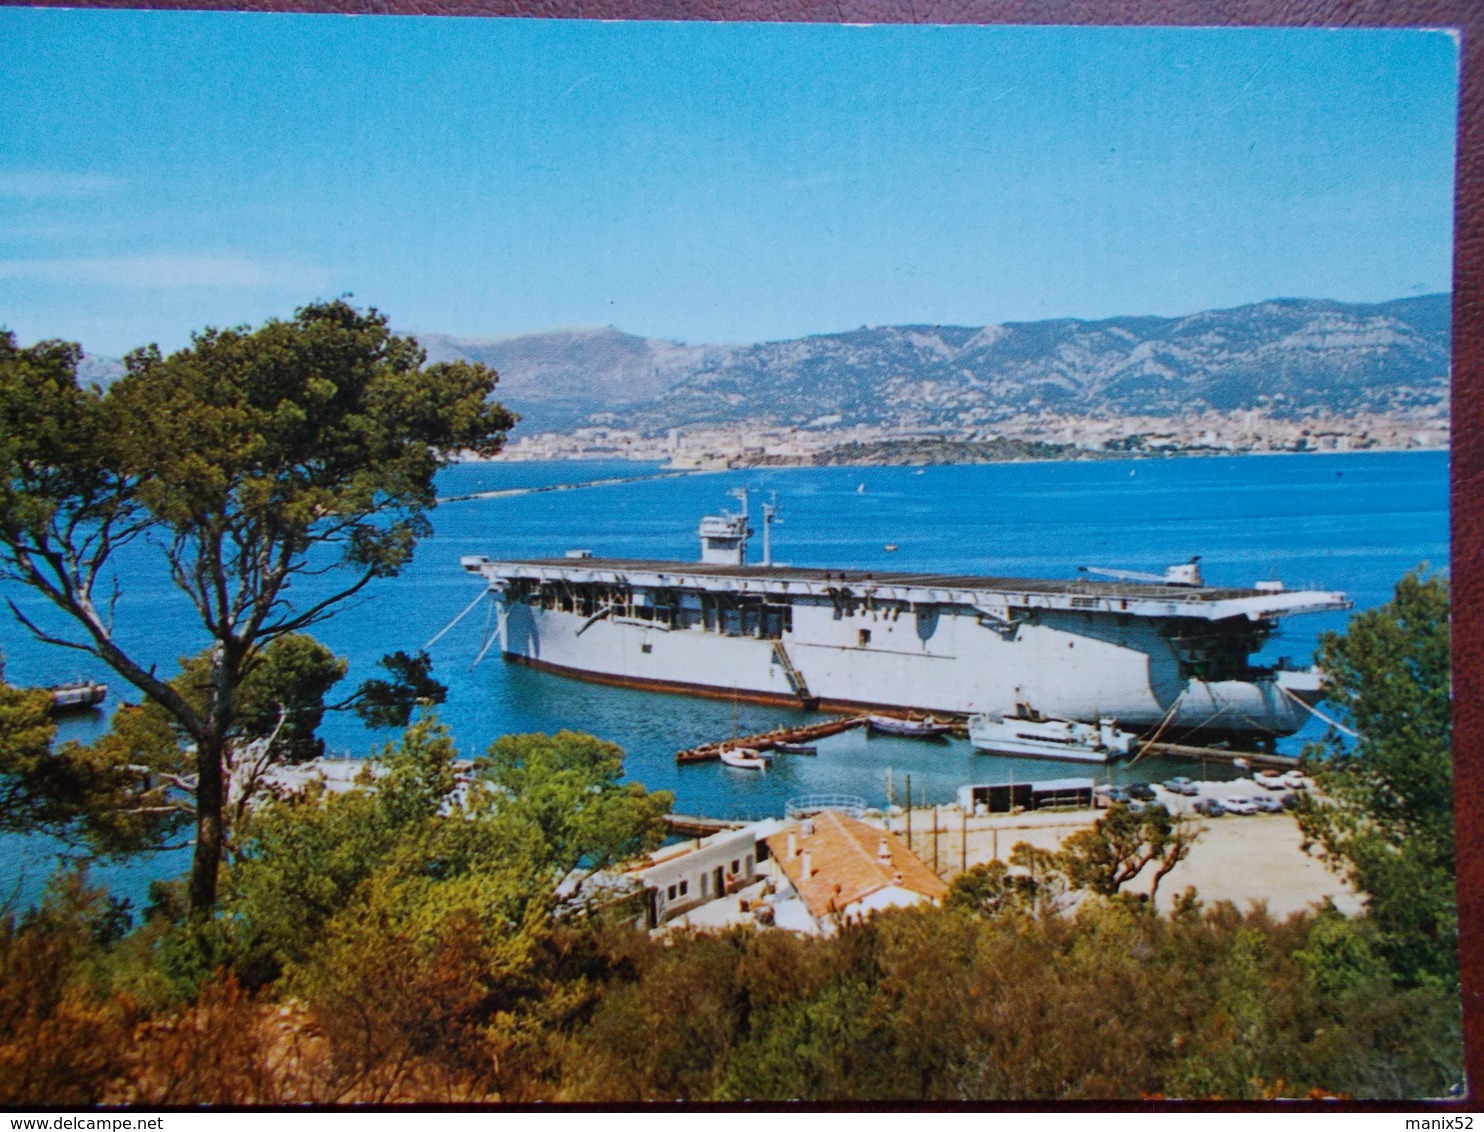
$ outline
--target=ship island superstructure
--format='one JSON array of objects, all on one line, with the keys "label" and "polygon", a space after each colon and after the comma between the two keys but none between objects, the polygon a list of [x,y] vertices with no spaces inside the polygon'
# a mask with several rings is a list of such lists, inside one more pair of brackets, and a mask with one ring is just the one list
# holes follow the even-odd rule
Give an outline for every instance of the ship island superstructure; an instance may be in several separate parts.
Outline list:
[{"label": "ship island superstructure", "polygon": [[1350,608],[1342,592],[1287,591],[1277,581],[1244,588],[1206,586],[1192,567],[1174,567],[1158,581],[1062,580],[792,567],[746,563],[749,524],[744,493],[742,512],[708,516],[701,521],[701,562],[597,558],[584,549],[559,558],[500,560],[466,555],[462,567],[482,577],[498,603],[497,640],[506,660],[592,681],[679,693],[832,711],[882,710],[1090,723],[1110,720],[1130,731],[1262,743],[1297,731],[1322,693],[1321,672],[1252,663],[1282,617]]}]

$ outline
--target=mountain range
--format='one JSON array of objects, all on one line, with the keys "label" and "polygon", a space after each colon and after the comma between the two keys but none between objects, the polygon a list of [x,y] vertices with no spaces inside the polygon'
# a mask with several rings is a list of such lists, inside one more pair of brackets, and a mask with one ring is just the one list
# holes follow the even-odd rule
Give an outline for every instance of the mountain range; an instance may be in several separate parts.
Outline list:
[{"label": "mountain range", "polygon": [[1030,412],[1167,416],[1205,410],[1257,409],[1283,417],[1317,409],[1340,413],[1413,409],[1445,403],[1448,395],[1451,296],[1434,294],[1372,304],[1286,298],[1177,317],[1129,316],[1095,321],[1066,319],[974,326],[903,325],[874,327],[750,345],[695,345],[628,334],[611,327],[555,331],[501,339],[462,338],[439,334],[416,334],[433,360],[465,359],[488,364],[500,372],[499,398],[524,416],[520,432],[565,431],[585,425],[615,425],[652,433],[669,428],[752,421],[777,425],[875,425],[901,428],[970,427]]}]

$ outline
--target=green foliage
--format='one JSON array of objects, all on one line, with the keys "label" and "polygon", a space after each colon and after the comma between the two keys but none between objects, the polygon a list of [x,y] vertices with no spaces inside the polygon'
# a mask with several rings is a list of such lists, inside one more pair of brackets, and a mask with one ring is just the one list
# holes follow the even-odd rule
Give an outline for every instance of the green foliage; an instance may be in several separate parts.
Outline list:
[{"label": "green foliage", "polygon": [[[302,797],[271,815],[259,857],[228,870],[223,916],[168,925],[157,918],[119,940],[120,911],[74,876],[57,885],[37,916],[0,921],[0,1098],[9,1103],[380,1103],[724,1101],[920,1102],[1185,1097],[1237,1100],[1335,1095],[1396,1100],[1444,1095],[1462,1080],[1459,999],[1435,987],[1399,988],[1369,952],[1370,929],[1328,911],[1275,922],[1264,913],[1183,901],[1178,915],[1157,917],[1116,898],[1085,897],[1074,916],[976,915],[927,907],[890,911],[821,939],[779,932],[675,933],[661,939],[608,925],[555,923],[527,883],[545,868],[444,855],[450,839],[495,820],[439,808],[440,833],[425,840],[378,808],[377,791]],[[395,772],[409,776],[403,800],[438,797],[437,734]],[[271,936],[283,960],[249,987],[238,976],[253,970],[243,942],[255,933],[261,955]],[[334,858],[335,838],[361,822],[378,835]],[[331,882],[288,857],[324,851]],[[303,913],[317,918],[307,931],[292,922]]]},{"label": "green foliage", "polygon": [[[194,815],[194,763],[189,738],[173,715],[156,702],[118,707],[105,734],[90,744],[69,741],[56,746],[47,708],[51,699],[46,691],[12,689],[0,680],[0,787],[9,803],[0,824],[20,832],[41,829],[101,856],[114,856],[170,846]],[[240,709],[228,733],[224,757],[230,772],[226,817],[235,823],[259,786],[263,773],[273,765],[302,762],[323,754],[323,743],[314,735],[325,709],[324,695],[342,678],[346,665],[307,635],[282,636],[250,655],[238,693]],[[168,686],[194,709],[204,711],[211,692],[212,657],[207,653],[180,660],[180,673]]]},{"label": "green foliage", "polygon": [[[151,346],[126,357],[127,373],[105,391],[80,389],[75,378],[79,347],[49,342],[21,350],[10,333],[0,334],[0,572],[46,596],[74,627],[70,636],[14,614],[41,639],[90,653],[105,662],[169,715],[194,749],[196,834],[190,901],[199,915],[213,907],[225,831],[227,748],[244,719],[261,724],[286,706],[252,701],[243,688],[256,661],[273,643],[317,625],[373,579],[397,574],[428,527],[435,471],[459,451],[496,452],[515,418],[489,398],[496,374],[480,365],[427,363],[416,342],[389,334],[385,316],[337,301],[303,306],[292,320],[197,334],[188,348],[166,356]],[[211,648],[187,682],[205,687],[205,699],[194,699],[124,646],[115,633],[110,603],[97,592],[117,549],[146,535],[162,550],[161,571],[189,599]],[[312,743],[311,710],[287,728],[284,757],[299,757]],[[318,578],[311,597],[298,601],[295,584]]]},{"label": "green foliage", "polygon": [[54,878],[40,906],[18,922],[12,914],[0,915],[0,1106],[39,1108],[41,1104],[80,1107],[98,1103],[108,1079],[122,1068],[137,1010],[129,999],[108,993],[106,966],[109,949],[118,945],[121,908],[100,890],[90,887],[81,871],[66,871]]},{"label": "green foliage", "polygon": [[90,745],[71,741],[54,746],[55,728],[50,717],[51,695],[45,689],[19,689],[6,684],[0,667],[0,829],[20,833],[43,830],[71,844],[84,846],[100,856],[114,856],[160,845],[174,835],[189,815],[171,796],[170,784],[153,776],[179,769],[179,752],[168,725],[160,718],[125,705],[116,713],[109,733]]},{"label": "green foliage", "polygon": [[1055,867],[1055,855],[1023,842],[1013,847],[1009,864],[998,859],[973,866],[951,882],[945,903],[948,908],[979,915],[1036,914],[1057,909],[1066,890],[1065,876]]},{"label": "green foliage", "polygon": [[1375,952],[1374,927],[1367,922],[1349,920],[1331,908],[1324,911],[1315,922],[1302,949],[1295,952],[1295,958],[1307,971],[1317,991],[1326,996],[1339,997],[1368,986],[1388,975],[1386,965]]},{"label": "green foliage", "polygon": [[[1312,916],[1276,924],[1259,910],[1243,917],[1227,904],[1203,912],[1188,900],[1177,918],[1148,915],[1122,901],[1090,896],[1075,917],[975,916],[929,907],[885,913],[828,939],[784,940],[775,935],[678,936],[625,952],[629,961],[611,972],[589,1020],[574,1032],[554,1099],[622,1103],[650,1100],[908,1103],[1042,1099],[1130,1100],[1161,1095],[1245,1099],[1333,1094],[1395,1098],[1442,1095],[1462,1073],[1456,1002],[1417,998],[1381,977],[1341,993],[1320,988],[1297,953],[1314,949]],[[1404,1039],[1383,1032],[1383,1018],[1403,1028]]]},{"label": "green foliage", "polygon": [[579,867],[592,870],[656,849],[665,834],[660,820],[673,804],[673,795],[665,791],[648,792],[640,783],[621,783],[622,751],[618,746],[583,734],[563,730],[555,735],[530,734],[501,737],[474,766],[481,779],[492,787],[502,819],[524,828],[525,835],[539,845],[550,872],[559,879]]},{"label": "green foliage", "polygon": [[394,678],[389,681],[378,678],[368,679],[362,683],[354,709],[366,726],[379,728],[406,727],[413,712],[419,706],[432,707],[445,701],[447,688],[431,677],[432,662],[424,651],[413,657],[402,650],[383,656],[380,664]]},{"label": "green foliage", "polygon": [[1117,803],[1090,828],[1078,831],[1064,841],[1055,860],[1072,887],[1108,896],[1116,894],[1152,863],[1156,866],[1150,893],[1151,902],[1162,879],[1187,855],[1197,835],[1194,826],[1185,818],[1175,819],[1163,805],[1149,804],[1137,813],[1124,803]]},{"label": "green foliage", "polygon": [[3,660],[0,660],[0,828],[12,833],[41,827],[64,828],[73,821],[88,790],[50,757],[56,730],[50,714],[51,696],[45,689],[19,689],[4,682]]},{"label": "green foliage", "polygon": [[1325,634],[1316,660],[1329,676],[1326,696],[1359,736],[1352,742],[1334,728],[1323,742],[1305,748],[1306,770],[1314,777],[1322,798],[1305,800],[1298,813],[1301,828],[1364,895],[1378,935],[1375,946],[1397,978],[1407,985],[1437,981],[1444,987],[1457,987],[1457,925],[1451,743],[1449,588],[1446,578],[1417,570],[1400,580],[1391,603],[1353,616],[1344,634]]},{"label": "green foliage", "polygon": [[1156,865],[1147,900],[1150,908],[1162,878],[1187,856],[1198,832],[1188,820],[1175,818],[1161,805],[1150,805],[1137,812],[1120,802],[1094,824],[1067,837],[1058,850],[1041,849],[1023,841],[1013,847],[1008,864],[996,860],[977,865],[953,879],[945,905],[951,909],[987,916],[1018,914],[1047,915],[1065,910],[1070,892],[1078,891],[1104,897],[1117,896],[1152,863]]}]

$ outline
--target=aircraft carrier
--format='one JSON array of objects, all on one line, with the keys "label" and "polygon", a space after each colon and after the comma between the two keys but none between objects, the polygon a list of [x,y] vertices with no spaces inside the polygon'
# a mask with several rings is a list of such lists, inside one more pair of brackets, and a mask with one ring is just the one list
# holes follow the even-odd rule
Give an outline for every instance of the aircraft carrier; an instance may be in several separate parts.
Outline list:
[{"label": "aircraft carrier", "polygon": [[770,564],[770,505],[763,505],[764,561],[746,564],[750,528],[745,491],[740,512],[708,516],[700,522],[700,562],[600,558],[578,549],[560,558],[505,560],[466,555],[460,564],[483,579],[498,606],[497,641],[506,660],[591,681],[685,694],[844,712],[880,710],[962,717],[985,713],[1030,720],[1114,721],[1129,731],[1263,745],[1298,730],[1322,693],[1322,672],[1252,661],[1283,617],[1350,608],[1342,592],[1288,591],[1276,580],[1239,588],[1205,586],[1196,559],[1157,575],[1093,569],[1116,580],[1019,578],[785,567]]}]

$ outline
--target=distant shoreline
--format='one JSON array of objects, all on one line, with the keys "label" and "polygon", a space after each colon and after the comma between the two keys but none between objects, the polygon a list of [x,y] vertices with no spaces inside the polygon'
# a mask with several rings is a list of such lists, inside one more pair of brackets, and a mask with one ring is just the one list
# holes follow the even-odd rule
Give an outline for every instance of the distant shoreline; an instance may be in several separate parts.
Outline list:
[{"label": "distant shoreline", "polygon": [[[1180,459],[1259,457],[1351,456],[1451,451],[1451,445],[1381,446],[1343,450],[1262,450],[1178,449],[1129,452],[1073,449],[1046,455],[1021,455],[955,459],[822,459],[804,460],[781,457],[738,457],[702,466],[683,467],[645,457],[630,457],[615,453],[590,453],[567,455],[471,457],[461,457],[458,463],[491,464],[629,463],[654,466],[669,474],[697,474],[756,469],[796,470],[835,467],[935,467],[1070,463],[1102,463],[1114,461],[1158,461]],[[819,456],[832,456],[833,449]]]}]

